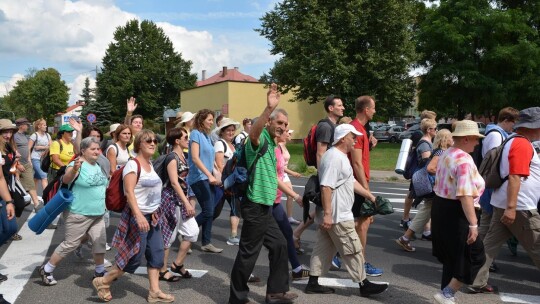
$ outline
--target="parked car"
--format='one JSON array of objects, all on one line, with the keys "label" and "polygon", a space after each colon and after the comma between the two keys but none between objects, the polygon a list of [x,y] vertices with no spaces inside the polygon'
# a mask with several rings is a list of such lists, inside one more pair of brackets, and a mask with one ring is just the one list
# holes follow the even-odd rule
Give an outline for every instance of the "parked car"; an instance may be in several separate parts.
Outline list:
[{"label": "parked car", "polygon": [[419,125],[419,123],[417,122],[408,122],[410,123],[405,123],[404,128],[405,126],[406,131],[407,130],[413,126],[415,125]]},{"label": "parked car", "polygon": [[485,134],[486,126],[485,124],[481,122],[477,122],[478,127],[479,129],[479,133],[484,134]]},{"label": "parked car", "polygon": [[405,131],[404,127],[398,126],[391,126],[393,127],[387,126],[389,127],[384,127],[377,129],[379,130],[374,131],[373,136],[379,141],[388,141],[391,143],[397,142],[398,138],[401,133],[401,132]]},{"label": "parked car", "polygon": [[403,132],[399,135],[398,139],[400,142],[405,139],[410,139],[410,138],[412,134],[413,133],[419,130],[420,130],[420,124],[416,124],[410,127],[410,128]]}]

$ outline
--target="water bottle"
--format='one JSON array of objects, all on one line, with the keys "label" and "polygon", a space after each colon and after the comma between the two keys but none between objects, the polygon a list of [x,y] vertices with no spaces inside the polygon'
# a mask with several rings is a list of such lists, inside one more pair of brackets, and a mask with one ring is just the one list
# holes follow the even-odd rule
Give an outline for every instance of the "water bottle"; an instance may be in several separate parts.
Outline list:
[{"label": "water bottle", "polygon": [[395,173],[403,175],[404,174],[408,156],[410,150],[412,145],[412,140],[410,139],[404,139],[400,148],[400,150],[395,169]]}]

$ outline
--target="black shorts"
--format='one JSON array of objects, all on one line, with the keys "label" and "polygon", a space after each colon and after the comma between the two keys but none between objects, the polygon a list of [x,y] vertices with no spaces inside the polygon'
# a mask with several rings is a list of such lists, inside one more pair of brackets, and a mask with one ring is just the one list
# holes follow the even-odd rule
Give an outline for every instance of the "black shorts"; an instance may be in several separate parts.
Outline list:
[{"label": "black shorts", "polygon": [[354,201],[352,209],[352,211],[354,218],[362,217],[361,216],[360,214],[361,206],[365,201],[366,199],[362,196],[355,193],[354,196]]}]

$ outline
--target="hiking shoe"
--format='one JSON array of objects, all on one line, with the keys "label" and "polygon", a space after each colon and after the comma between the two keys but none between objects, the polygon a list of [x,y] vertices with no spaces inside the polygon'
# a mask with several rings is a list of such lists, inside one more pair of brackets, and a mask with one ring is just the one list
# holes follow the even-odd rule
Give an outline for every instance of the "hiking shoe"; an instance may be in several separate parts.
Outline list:
[{"label": "hiking shoe", "polygon": [[432,234],[426,235],[422,233],[421,240],[426,241],[432,241]]},{"label": "hiking shoe", "polygon": [[300,271],[296,272],[292,271],[292,279],[293,281],[307,279],[305,278],[309,278],[309,270],[304,268],[303,267]]},{"label": "hiking shoe", "polygon": [[45,272],[44,267],[46,265],[42,265],[39,270],[39,273],[41,277],[43,284],[47,286],[52,286],[57,284],[57,282],[54,278],[52,273]]},{"label": "hiking shoe", "polygon": [[301,222],[292,217],[289,217],[288,220],[291,225],[299,225]]},{"label": "hiking shoe", "polygon": [[494,289],[491,285],[487,284],[485,286],[481,287],[468,286],[467,289],[468,293],[473,294],[482,293],[486,293],[491,294],[489,293],[494,293]]},{"label": "hiking shoe", "polygon": [[375,283],[371,282],[367,279],[366,279],[359,284],[360,286],[360,295],[363,297],[368,297],[371,295],[378,294],[383,292],[389,287],[389,283]]},{"label": "hiking shoe", "polygon": [[236,236],[232,236],[227,240],[227,244],[232,246],[234,245],[238,246],[240,241],[238,237]]},{"label": "hiking shoe", "polygon": [[493,272],[496,273],[499,269],[498,265],[493,262],[493,264],[492,262],[489,268],[489,272]]},{"label": "hiking shoe", "polygon": [[220,248],[217,248],[211,244],[208,244],[201,247],[201,250],[205,252],[216,253],[220,253],[224,250]]},{"label": "hiking shoe", "polygon": [[377,268],[372,265],[371,264],[366,262],[364,265],[366,274],[368,276],[379,276],[383,274],[383,273],[382,269]]},{"label": "hiking shoe", "polygon": [[261,279],[259,277],[252,274],[250,274],[250,277],[248,279],[248,283],[257,283],[261,282]]},{"label": "hiking shoe", "polygon": [[335,255],[332,260],[332,266],[330,270],[337,270],[341,269],[341,262],[338,255]]},{"label": "hiking shoe", "polygon": [[79,245],[74,251],[75,254],[78,258],[82,259],[84,258],[82,250],[82,245]]},{"label": "hiking shoe", "polygon": [[305,290],[304,290],[306,294],[330,294],[335,293],[335,289],[333,288],[324,286],[317,283],[317,284],[308,283],[305,288]]},{"label": "hiking shoe", "polygon": [[411,246],[410,241],[406,241],[403,237],[404,236],[402,236],[397,239],[396,240],[395,242],[403,249],[408,252],[414,252],[415,250],[415,248]]},{"label": "hiking shoe", "polygon": [[265,303],[270,304],[278,304],[276,303],[283,304],[287,304],[295,302],[293,301],[299,296],[295,293],[289,292],[284,292],[286,293],[267,294],[266,296]]},{"label": "hiking shoe", "polygon": [[107,267],[112,267],[113,265],[109,260],[105,259],[104,260],[104,267],[109,268]]},{"label": "hiking shoe", "polygon": [[441,290],[441,292],[439,292],[434,295],[434,299],[435,299],[437,303],[442,304],[452,304],[456,303],[455,297],[451,296],[444,295]]}]

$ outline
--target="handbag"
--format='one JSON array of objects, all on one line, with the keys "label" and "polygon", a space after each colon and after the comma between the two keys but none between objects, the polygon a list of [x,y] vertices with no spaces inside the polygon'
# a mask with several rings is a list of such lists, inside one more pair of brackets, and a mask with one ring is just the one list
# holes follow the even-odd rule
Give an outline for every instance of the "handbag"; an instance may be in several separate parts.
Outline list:
[{"label": "handbag", "polygon": [[414,173],[412,178],[412,182],[414,193],[416,197],[422,197],[427,195],[433,192],[433,188],[434,182],[433,178],[428,172],[425,166]]},{"label": "handbag", "polygon": [[394,212],[393,207],[389,200],[380,196],[377,196],[375,202],[372,202],[366,199],[362,204],[360,211],[360,215],[365,217],[377,215],[377,214],[384,215],[390,214]]}]

